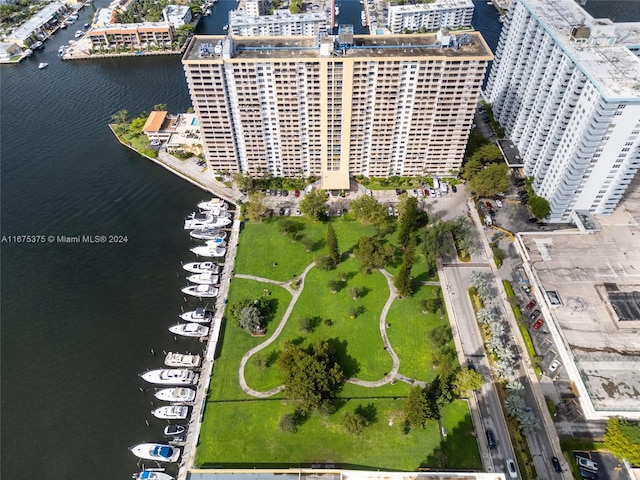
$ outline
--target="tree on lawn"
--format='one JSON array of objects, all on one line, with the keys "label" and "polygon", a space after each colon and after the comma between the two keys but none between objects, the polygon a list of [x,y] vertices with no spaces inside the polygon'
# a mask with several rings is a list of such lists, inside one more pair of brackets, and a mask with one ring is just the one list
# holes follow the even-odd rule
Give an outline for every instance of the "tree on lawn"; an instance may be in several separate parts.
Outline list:
[{"label": "tree on lawn", "polygon": [[365,195],[351,202],[350,206],[350,210],[356,220],[365,225],[381,225],[387,221],[387,210],[374,196]]},{"label": "tree on lawn", "polygon": [[393,247],[390,245],[382,243],[381,239],[375,236],[370,237],[366,236],[362,236],[359,240],[357,245],[354,250],[354,255],[362,264],[362,269],[368,273],[377,268],[382,268],[393,254]]},{"label": "tree on lawn", "polygon": [[437,259],[451,250],[451,243],[449,239],[450,226],[445,222],[438,220],[434,224],[426,228],[422,233],[422,246],[426,259],[426,263],[430,270],[435,270],[436,262]]},{"label": "tree on lawn", "polygon": [[604,438],[606,446],[617,458],[626,460],[633,465],[640,465],[640,423],[622,420],[619,418],[610,418],[607,422],[606,432]]},{"label": "tree on lawn", "polygon": [[342,384],[343,372],[337,361],[337,356],[328,342],[320,341],[306,349],[289,342],[285,343],[283,350],[277,361],[277,365],[282,369],[285,381],[285,393],[288,398],[300,401],[301,405],[301,411],[305,413],[312,409],[317,408],[324,402],[329,401],[335,397]]},{"label": "tree on lawn", "polygon": [[544,218],[549,215],[550,211],[550,207],[549,203],[545,198],[535,195],[529,198],[527,202],[533,216],[539,219]]},{"label": "tree on lawn", "polygon": [[304,223],[288,218],[279,220],[281,221],[278,224],[278,230],[289,238],[293,241],[297,240],[299,237],[299,232],[304,229]]},{"label": "tree on lawn", "polygon": [[111,117],[112,121],[117,124],[126,124],[127,122],[127,118],[129,113],[128,110],[124,109],[114,113]]},{"label": "tree on lawn", "polygon": [[271,307],[270,303],[266,298],[254,300],[246,298],[230,306],[229,312],[234,324],[251,334],[259,332],[264,329],[264,325],[270,313]]},{"label": "tree on lawn", "polygon": [[418,218],[417,201],[416,197],[407,197],[406,201],[403,202],[403,207],[400,211],[399,220],[398,240],[401,246],[406,247],[408,244],[412,235],[416,228]]},{"label": "tree on lawn", "polygon": [[350,411],[346,412],[342,420],[342,425],[344,426],[348,433],[352,434],[357,435],[361,434],[367,426],[367,420],[364,416],[360,410],[356,409],[355,411]]},{"label": "tree on lawn", "polygon": [[474,176],[471,178],[470,183],[471,188],[477,197],[493,197],[496,193],[504,191],[508,189],[508,166],[502,163],[501,164],[493,163],[488,165]]},{"label": "tree on lawn", "polygon": [[412,285],[411,270],[414,262],[416,242],[414,236],[411,236],[407,246],[403,255],[403,261],[398,273],[394,279],[394,285],[398,293],[402,297],[411,296],[413,292],[412,289]]},{"label": "tree on lawn", "polygon": [[355,300],[360,297],[361,297],[366,293],[366,289],[362,287],[353,287],[348,290],[348,294]]},{"label": "tree on lawn", "polygon": [[426,398],[422,387],[418,386],[413,387],[404,405],[404,412],[405,420],[409,427],[415,429],[420,428],[424,428],[427,420],[428,407]]},{"label": "tree on lawn", "polygon": [[265,194],[259,192],[255,192],[249,195],[249,201],[243,205],[244,209],[244,215],[249,221],[254,222],[259,222],[266,213],[267,211],[267,207],[264,203]]},{"label": "tree on lawn", "polygon": [[300,212],[316,221],[322,218],[327,209],[327,193],[321,190],[313,190],[306,194],[299,204]]},{"label": "tree on lawn", "polygon": [[483,384],[483,379],[482,374],[474,370],[466,368],[458,371],[452,384],[452,387],[455,394],[462,398],[469,398],[474,390],[477,390],[481,388]]},{"label": "tree on lawn", "polygon": [[338,264],[340,260],[340,254],[339,250],[338,241],[335,231],[331,223],[329,223],[327,229],[327,245],[329,252],[328,256],[332,259],[334,265]]}]

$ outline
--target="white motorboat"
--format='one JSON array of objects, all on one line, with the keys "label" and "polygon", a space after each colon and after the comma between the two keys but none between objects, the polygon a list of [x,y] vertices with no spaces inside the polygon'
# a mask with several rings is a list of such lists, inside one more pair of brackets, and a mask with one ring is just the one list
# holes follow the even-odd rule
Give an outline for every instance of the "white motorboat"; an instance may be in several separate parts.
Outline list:
[{"label": "white motorboat", "polygon": [[189,354],[185,354],[173,352],[168,352],[165,358],[165,365],[172,367],[197,368],[201,363],[201,359],[200,355]]},{"label": "white motorboat", "polygon": [[338,16],[340,12],[340,10],[338,5],[335,5],[334,10],[335,17],[336,16]]},{"label": "white motorboat", "polygon": [[196,308],[196,310],[183,313],[179,316],[184,320],[190,322],[198,323],[202,323],[204,324],[209,323],[213,320],[214,316],[214,311],[203,308]]},{"label": "white motorboat", "polygon": [[199,203],[197,206],[202,210],[225,210],[229,207],[227,203],[221,199],[217,198],[212,198],[211,200]]},{"label": "white motorboat", "polygon": [[151,470],[146,470],[134,475],[133,480],[173,480],[175,478],[161,471]]},{"label": "white motorboat", "polygon": [[38,67],[39,69],[43,69],[47,67],[49,64],[45,62],[40,62],[42,63],[39,63]]},{"label": "white motorboat", "polygon": [[208,298],[217,297],[219,289],[210,285],[191,285],[181,289],[182,293],[193,296],[201,298]]},{"label": "white motorboat", "polygon": [[154,394],[158,400],[170,402],[175,403],[188,402],[192,402],[195,398],[196,394],[195,390],[189,388],[179,387],[172,388],[168,388],[159,390]]},{"label": "white motorboat", "polygon": [[211,245],[207,244],[207,245],[195,247],[189,250],[198,256],[210,258],[213,257],[223,257],[226,253],[226,248],[219,245]]},{"label": "white motorboat", "polygon": [[210,272],[216,274],[220,272],[221,267],[217,264],[213,262],[191,262],[193,263],[184,264],[183,267],[186,271],[197,274],[197,273],[201,273]]},{"label": "white motorboat", "polygon": [[[219,215],[215,215],[211,212],[199,213],[194,212],[185,218],[184,230],[220,228],[226,226],[232,222],[230,215],[223,215],[222,211]],[[224,213],[228,214],[228,212],[224,212]]]},{"label": "white motorboat", "polygon": [[224,240],[227,236],[227,232],[223,231],[219,229],[203,229],[199,230],[190,230],[190,236],[195,239],[204,240],[216,240],[220,241]]},{"label": "white motorboat", "polygon": [[33,54],[33,50],[31,48],[27,48],[24,52],[25,57],[31,57]]},{"label": "white motorboat", "polygon": [[145,443],[130,447],[131,452],[139,458],[163,462],[176,462],[180,455],[180,449],[169,445],[152,443]]},{"label": "white motorboat", "polygon": [[156,417],[160,419],[177,420],[181,420],[186,419],[188,414],[189,408],[183,405],[172,405],[166,406],[159,407],[150,412]]},{"label": "white motorboat", "polygon": [[206,337],[209,332],[209,328],[205,326],[195,323],[188,323],[184,324],[177,324],[169,327],[169,331],[175,334],[183,336],[192,337]]},{"label": "white motorboat", "polygon": [[169,425],[165,427],[163,431],[164,435],[170,437],[177,436],[181,435],[185,433],[187,429],[186,426],[182,425]]},{"label": "white motorboat", "polygon": [[[158,369],[154,370],[148,371],[140,375],[144,380],[152,384],[169,385],[194,385],[198,382],[199,375],[191,370],[185,369]],[[198,324],[189,324],[193,326]]]},{"label": "white motorboat", "polygon": [[210,272],[204,272],[206,273],[195,274],[188,277],[187,276],[187,280],[192,283],[203,285],[215,285],[219,283],[219,276]]}]

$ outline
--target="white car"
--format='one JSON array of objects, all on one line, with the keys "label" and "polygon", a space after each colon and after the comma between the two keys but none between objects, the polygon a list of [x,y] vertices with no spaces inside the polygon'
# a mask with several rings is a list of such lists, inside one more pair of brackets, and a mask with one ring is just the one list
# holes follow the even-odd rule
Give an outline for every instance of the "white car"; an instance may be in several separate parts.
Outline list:
[{"label": "white car", "polygon": [[578,464],[580,467],[596,471],[598,470],[598,464],[590,459],[582,457],[576,457]]},{"label": "white car", "polygon": [[549,368],[549,372],[554,372],[560,367],[561,363],[556,359],[550,364]]},{"label": "white car", "polygon": [[507,459],[506,462],[507,468],[509,475],[509,477],[514,479],[518,478],[517,468],[516,467],[514,460],[510,459]]},{"label": "white car", "polygon": [[497,207],[501,208],[503,205],[502,201],[500,199],[496,199],[495,202],[497,206]]}]

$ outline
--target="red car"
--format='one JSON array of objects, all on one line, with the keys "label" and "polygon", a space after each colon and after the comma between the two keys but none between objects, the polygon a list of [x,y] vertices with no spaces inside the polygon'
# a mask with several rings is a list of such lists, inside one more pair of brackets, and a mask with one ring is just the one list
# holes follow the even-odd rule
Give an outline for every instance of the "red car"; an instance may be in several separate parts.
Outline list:
[{"label": "red car", "polygon": [[296,198],[300,196],[300,192],[299,190],[295,190],[294,195]]},{"label": "red car", "polygon": [[527,304],[525,308],[529,311],[534,308],[537,304],[536,299],[532,300]]},{"label": "red car", "polygon": [[486,202],[485,203],[485,204],[487,208],[487,209],[492,210],[493,208],[492,204],[488,201]]},{"label": "red car", "polygon": [[543,325],[544,321],[542,318],[540,318],[534,322],[533,325],[533,329],[537,330]]}]

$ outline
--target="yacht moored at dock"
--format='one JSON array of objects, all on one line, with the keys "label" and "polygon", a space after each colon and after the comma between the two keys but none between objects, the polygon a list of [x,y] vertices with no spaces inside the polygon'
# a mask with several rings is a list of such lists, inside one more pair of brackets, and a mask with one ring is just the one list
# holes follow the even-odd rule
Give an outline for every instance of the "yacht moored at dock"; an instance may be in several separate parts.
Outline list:
[{"label": "yacht moored at dock", "polygon": [[185,369],[159,369],[148,371],[140,375],[147,382],[160,385],[196,385],[198,380],[199,375],[191,370]]},{"label": "yacht moored at dock", "polygon": [[192,337],[206,337],[209,332],[209,328],[199,324],[195,323],[188,323],[184,324],[177,324],[169,327],[169,331],[174,334],[183,336]]},{"label": "yacht moored at dock", "polygon": [[209,272],[216,274],[220,272],[221,266],[216,263],[212,262],[194,262],[188,263],[183,265],[183,268],[187,271],[195,274]]},{"label": "yacht moored at dock", "polygon": [[174,477],[161,471],[151,470],[145,470],[137,474],[134,474],[133,479],[136,480],[174,480]]},{"label": "yacht moored at dock", "polygon": [[200,323],[204,324],[209,323],[213,320],[214,316],[214,311],[203,308],[197,308],[193,311],[186,312],[180,315],[180,318],[184,320],[189,322]]},{"label": "yacht moored at dock", "polygon": [[197,284],[202,285],[217,285],[219,282],[219,276],[215,274],[208,272],[196,274],[187,277],[187,281]]},{"label": "yacht moored at dock", "polygon": [[168,437],[172,437],[181,435],[185,433],[187,429],[186,426],[182,425],[169,425],[164,428],[163,433],[164,435]]},{"label": "yacht moored at dock", "polygon": [[150,443],[143,443],[129,448],[133,454],[142,459],[152,460],[160,462],[168,462],[172,463],[177,461],[180,455],[180,449],[169,445]]},{"label": "yacht moored at dock", "polygon": [[201,298],[210,298],[218,296],[218,288],[214,287],[211,285],[191,285],[181,289],[181,292],[185,294]]},{"label": "yacht moored at dock", "polygon": [[195,247],[190,249],[191,252],[198,256],[210,258],[215,257],[223,257],[226,253],[226,248],[224,248],[220,245],[216,244],[207,244],[207,245]]},{"label": "yacht moored at dock", "polygon": [[225,210],[228,208],[228,204],[223,200],[219,198],[212,198],[211,200],[202,202],[197,205],[198,208],[202,210],[206,210],[210,211],[215,210]]},{"label": "yacht moored at dock", "polygon": [[159,407],[151,411],[152,415],[159,419],[176,420],[182,420],[186,419],[189,411],[189,407],[182,405],[172,405],[166,406]]},{"label": "yacht moored at dock", "polygon": [[195,212],[185,217],[184,230],[203,229],[218,228],[226,226],[232,223],[232,219],[227,216],[221,214],[216,216],[212,212],[198,213]]},{"label": "yacht moored at dock", "polygon": [[165,365],[172,367],[195,368],[199,367],[201,363],[201,358],[199,355],[189,354],[185,354],[172,352],[168,352],[165,358]]},{"label": "yacht moored at dock", "polygon": [[173,388],[169,388],[158,390],[154,395],[158,400],[165,401],[173,403],[186,403],[194,401],[196,393],[194,389],[182,387],[175,387]]},{"label": "yacht moored at dock", "polygon": [[215,228],[213,229],[204,229],[200,230],[196,229],[190,231],[190,236],[195,239],[211,241],[223,241],[227,236],[227,232]]}]

